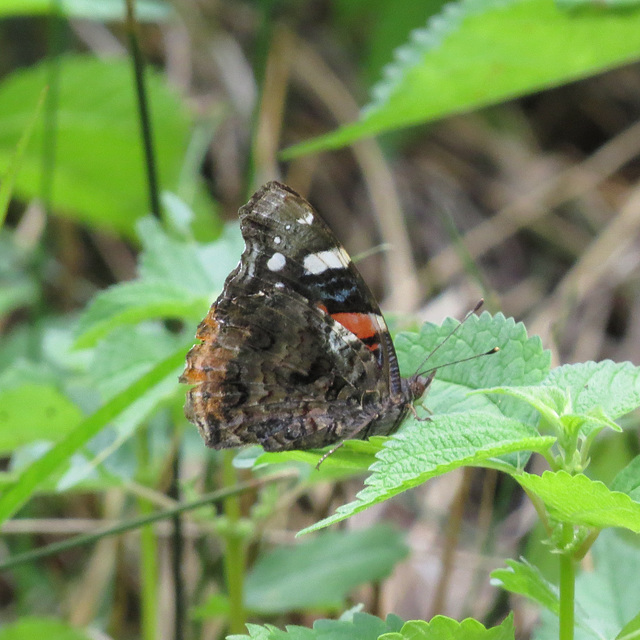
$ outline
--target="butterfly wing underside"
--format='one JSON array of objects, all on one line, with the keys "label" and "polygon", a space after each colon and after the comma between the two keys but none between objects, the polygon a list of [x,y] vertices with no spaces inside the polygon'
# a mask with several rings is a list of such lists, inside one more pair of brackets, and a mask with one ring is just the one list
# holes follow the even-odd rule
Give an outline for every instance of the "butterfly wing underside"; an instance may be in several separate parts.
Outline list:
[{"label": "butterfly wing underside", "polygon": [[406,405],[393,348],[377,304],[344,249],[306,201],[283,185],[269,182],[240,211],[241,227],[246,246],[238,266],[227,278],[222,293],[198,328],[196,337],[202,341],[191,349],[181,381],[197,385],[188,392],[185,410],[188,419],[198,426],[208,446],[224,448],[256,443],[271,451],[321,447],[349,437],[366,436],[369,424],[377,424],[376,433],[389,432]]}]

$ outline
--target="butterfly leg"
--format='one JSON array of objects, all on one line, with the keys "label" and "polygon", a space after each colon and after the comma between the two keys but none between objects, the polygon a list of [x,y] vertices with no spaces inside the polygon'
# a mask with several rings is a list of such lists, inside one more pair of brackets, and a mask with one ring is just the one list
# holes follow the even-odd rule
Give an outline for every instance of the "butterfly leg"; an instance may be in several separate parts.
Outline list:
[{"label": "butterfly leg", "polygon": [[[431,420],[430,416],[423,417],[419,416],[415,407],[413,404],[409,404],[409,408],[415,419],[420,422],[426,422]],[[432,416],[433,412],[429,408],[424,405],[419,405]]]}]

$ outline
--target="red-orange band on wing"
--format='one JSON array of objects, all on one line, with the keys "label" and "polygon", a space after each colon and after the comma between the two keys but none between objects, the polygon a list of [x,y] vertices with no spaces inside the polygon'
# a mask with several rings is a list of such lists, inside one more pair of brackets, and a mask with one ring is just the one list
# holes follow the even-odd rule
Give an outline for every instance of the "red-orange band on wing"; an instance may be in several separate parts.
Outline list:
[{"label": "red-orange band on wing", "polygon": [[378,326],[371,314],[353,313],[338,313],[332,314],[332,318],[358,337],[359,339],[364,340],[375,337],[378,332]]}]

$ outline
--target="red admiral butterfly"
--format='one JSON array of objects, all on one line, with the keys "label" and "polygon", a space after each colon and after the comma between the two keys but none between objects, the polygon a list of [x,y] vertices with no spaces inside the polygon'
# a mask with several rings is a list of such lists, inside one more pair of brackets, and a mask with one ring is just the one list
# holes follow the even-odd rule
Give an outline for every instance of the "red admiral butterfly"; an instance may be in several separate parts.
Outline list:
[{"label": "red admiral butterfly", "polygon": [[407,379],[401,378],[394,346],[378,305],[344,248],[306,200],[284,184],[272,181],[261,188],[239,212],[242,233],[246,246],[238,266],[226,279],[223,291],[197,329],[196,338],[202,341],[189,351],[180,381],[196,385],[188,391],[184,415],[197,426],[207,445],[219,449],[259,443],[268,451],[318,448],[351,438],[365,439],[373,435],[388,435],[396,431],[414,400],[422,396],[433,376],[416,375]]}]

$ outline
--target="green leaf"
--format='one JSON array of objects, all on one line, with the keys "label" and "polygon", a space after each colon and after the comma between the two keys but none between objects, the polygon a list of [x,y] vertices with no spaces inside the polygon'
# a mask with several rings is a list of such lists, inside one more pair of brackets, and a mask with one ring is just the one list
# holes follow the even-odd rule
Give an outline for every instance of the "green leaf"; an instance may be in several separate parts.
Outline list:
[{"label": "green leaf", "polygon": [[220,291],[228,273],[238,263],[244,244],[237,224],[227,225],[224,229],[222,235],[213,242],[202,244],[170,236],[154,218],[147,216],[137,224],[137,233],[143,247],[139,263],[139,276],[141,280],[167,282],[184,288],[198,296],[210,296]]},{"label": "green leaf", "polygon": [[[528,337],[524,325],[499,313],[493,316],[486,312],[478,316],[471,316],[453,336],[451,332],[460,322],[449,318],[440,326],[425,322],[418,333],[399,333],[395,342],[403,376],[410,376],[417,371],[439,367],[425,402],[431,413],[454,413],[472,410],[494,410],[498,413],[534,425],[537,421],[534,411],[521,402],[504,397],[483,398],[469,393],[474,390],[503,385],[539,383],[548,374],[550,363],[550,352],[543,350],[539,337]],[[444,366],[451,362],[468,358],[484,353],[494,347],[499,347],[500,352],[451,366]],[[442,346],[425,363],[425,359],[437,345]]]},{"label": "green leaf", "polygon": [[[60,58],[60,78],[56,106],[56,157],[52,188],[53,207],[56,212],[92,225],[133,236],[134,221],[148,211],[146,179],[133,80],[130,61],[122,59],[100,60],[86,56]],[[146,83],[155,139],[154,143],[160,182],[163,188],[178,190],[183,160],[190,136],[190,119],[177,93],[171,90],[157,73],[147,68]],[[49,66],[44,64],[16,71],[0,83],[0,173],[9,166],[15,147],[33,117],[33,108],[43,87],[51,82]],[[23,157],[21,169],[15,180],[15,192],[18,197],[29,199],[40,195],[42,166],[43,122],[39,120]],[[197,204],[202,205],[202,187],[197,192]]]},{"label": "green leaf", "polygon": [[386,633],[380,636],[378,640],[513,640],[515,636],[513,621],[513,614],[509,614],[500,625],[488,629],[478,621],[473,619],[466,619],[460,622],[444,616],[436,616],[429,622],[421,620],[406,622],[399,632]]},{"label": "green leaf", "polygon": [[574,439],[579,433],[586,437],[593,430],[599,431],[606,427],[610,428],[615,431],[622,431],[621,427],[607,417],[600,406],[592,408],[586,415],[572,412],[573,405],[571,399],[570,390],[544,384],[536,386],[510,387],[497,387],[480,391],[477,393],[492,394],[502,394],[519,399],[533,407],[543,417],[539,427],[542,432],[551,428],[556,435],[566,434]]},{"label": "green leaf", "polygon": [[640,455],[638,455],[625,467],[617,474],[612,483],[611,488],[614,491],[624,492],[636,501],[640,502]]},{"label": "green leaf", "polygon": [[90,640],[93,636],[83,630],[75,628],[62,621],[54,619],[30,617],[24,617],[16,622],[9,624],[5,624],[0,630],[0,640],[32,640],[35,638],[47,638],[47,640]]},{"label": "green leaf", "polygon": [[589,362],[562,366],[554,369],[541,384],[561,388],[571,396],[574,413],[588,415],[600,408],[608,418],[614,419],[618,418],[640,406],[640,368],[629,362],[617,363],[609,360],[598,362]]},{"label": "green leaf", "polygon": [[346,518],[384,500],[461,466],[480,465],[509,469],[507,464],[493,459],[508,453],[526,451],[547,450],[556,439],[549,437],[542,437],[531,427],[510,419],[484,412],[467,412],[467,413],[434,416],[429,422],[411,421],[397,434],[386,441],[371,469],[372,475],[366,480],[364,489],[356,496],[356,500],[338,508],[335,514],[301,531],[298,535],[322,528]]},{"label": "green leaf", "polygon": [[77,324],[78,337],[75,343],[75,348],[86,348],[94,346],[102,338],[114,329],[146,320],[160,318],[197,318],[202,316],[209,303],[208,298],[196,298],[184,287],[179,287],[172,283],[157,281],[134,281],[113,286],[95,297]]},{"label": "green leaf", "polygon": [[58,441],[74,429],[82,418],[82,414],[78,407],[52,386],[28,384],[0,392],[0,452],[9,452],[23,445],[39,441]]},{"label": "green leaf", "polygon": [[[104,21],[125,20],[125,4],[123,0],[56,0],[55,9],[59,14],[71,18],[86,19],[98,21]],[[51,0],[4,0],[0,5],[0,17],[50,15],[52,11],[52,5]],[[136,20],[143,22],[167,21],[171,14],[171,9],[168,4],[159,0],[136,0]]]},{"label": "green leaf", "polygon": [[537,568],[523,559],[521,563],[514,560],[506,560],[507,569],[497,569],[491,572],[491,583],[513,593],[525,596],[539,604],[557,615],[559,611],[559,601],[558,588],[546,580]]},{"label": "green leaf", "polygon": [[399,630],[402,626],[402,620],[391,613],[384,621],[374,616],[364,613],[355,613],[351,620],[316,620],[313,625],[313,629],[293,625],[287,626],[287,631],[282,631],[271,625],[260,626],[250,624],[246,625],[251,635],[236,635],[228,636],[227,640],[370,640],[377,640],[382,634]]},{"label": "green leaf", "polygon": [[111,421],[117,417],[150,389],[161,382],[167,377],[177,376],[177,369],[183,366],[186,344],[168,357],[161,361],[129,387],[105,404],[93,414],[84,420],[62,440],[35,462],[22,471],[17,481],[0,496],[0,523],[7,519],[29,500],[31,496],[43,482]]},{"label": "green leaf", "polygon": [[326,533],[294,547],[279,547],[259,557],[245,581],[245,605],[249,610],[265,614],[273,614],[302,609],[338,609],[349,592],[358,585],[381,579],[389,575],[396,563],[407,555],[408,550],[402,539],[402,535],[388,526],[381,525],[360,531]]},{"label": "green leaf", "polygon": [[447,4],[438,15],[429,20],[426,27],[413,32],[408,43],[396,51],[395,61],[385,69],[384,77],[372,90],[372,99],[359,121],[329,134],[286,150],[281,156],[288,159],[296,155],[345,146],[358,139],[493,104],[591,75],[638,58],[640,54],[640,9],[628,7],[625,11],[608,10],[600,6],[583,6],[580,11],[565,11],[552,0],[462,0]]},{"label": "green leaf", "polygon": [[524,473],[518,474],[513,477],[526,489],[539,497],[545,504],[551,516],[561,522],[598,528],[613,527],[623,527],[640,534],[640,503],[633,500],[626,494],[610,490],[601,482],[591,480],[583,474],[571,475],[563,471],[554,472],[546,471],[540,476]]},{"label": "green leaf", "polygon": [[[98,389],[103,400],[109,400],[132,385],[161,359],[179,349],[186,353],[184,336],[171,334],[163,326],[147,324],[126,329],[121,328],[113,332],[95,348],[93,361],[89,369],[94,388]],[[94,458],[82,461],[78,460],[58,482],[56,486],[58,490],[67,490],[86,479],[97,465],[102,462],[107,455],[111,455],[132,436],[136,428],[146,420],[164,403],[182,390],[177,387],[177,376],[168,376],[154,385],[111,420],[109,425],[114,439],[107,445],[103,442],[91,442],[87,448],[96,454]]]},{"label": "green leaf", "polygon": [[204,245],[190,241],[175,239],[166,234],[157,221],[147,217],[139,222],[138,231],[143,247],[139,265],[140,276],[137,280],[115,285],[97,295],[82,316],[77,326],[75,348],[84,348],[93,346],[108,333],[119,327],[157,318],[174,318],[185,319],[195,324],[203,317],[216,294],[221,290],[226,275],[236,264],[242,249],[242,242],[237,225],[229,225],[218,240]]}]

